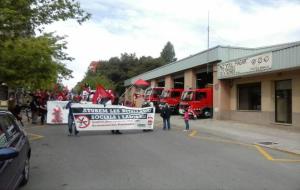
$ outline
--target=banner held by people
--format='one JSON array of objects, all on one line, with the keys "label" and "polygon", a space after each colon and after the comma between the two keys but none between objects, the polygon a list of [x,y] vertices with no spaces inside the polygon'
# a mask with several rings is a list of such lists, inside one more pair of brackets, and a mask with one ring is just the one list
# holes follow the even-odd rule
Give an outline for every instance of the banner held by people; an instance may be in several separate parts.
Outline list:
[{"label": "banner held by people", "polygon": [[66,109],[66,106],[68,102],[69,101],[48,101],[47,104],[47,124],[67,124],[68,122],[68,115],[69,111],[70,110]]},{"label": "banner held by people", "polygon": [[72,109],[75,125],[78,131],[117,130],[122,130],[145,129],[153,129],[154,125],[155,108],[151,107],[143,108],[136,108],[121,106],[116,106],[112,105],[104,107],[103,105],[91,104],[73,104],[71,109]]}]

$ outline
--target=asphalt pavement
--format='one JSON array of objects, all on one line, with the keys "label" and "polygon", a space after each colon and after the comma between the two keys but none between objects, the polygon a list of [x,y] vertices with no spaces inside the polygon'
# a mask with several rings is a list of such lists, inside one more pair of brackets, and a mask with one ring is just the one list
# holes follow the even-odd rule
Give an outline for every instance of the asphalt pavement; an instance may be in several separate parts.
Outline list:
[{"label": "asphalt pavement", "polygon": [[[67,125],[28,126],[27,131],[31,140],[32,151],[30,181],[22,190],[85,190],[136,189],[147,190],[176,189],[180,190],[187,189],[220,190],[300,190],[300,157],[286,153],[221,137],[205,131],[192,130],[188,132],[183,132],[183,121],[177,121],[170,131],[162,131],[161,126],[161,120],[157,118],[155,124],[156,128],[152,132],[132,131],[123,131],[123,135],[113,135],[109,132],[81,132],[78,137],[72,136],[67,136]],[[295,160],[288,162],[276,162],[268,160],[265,154],[284,160]]]}]

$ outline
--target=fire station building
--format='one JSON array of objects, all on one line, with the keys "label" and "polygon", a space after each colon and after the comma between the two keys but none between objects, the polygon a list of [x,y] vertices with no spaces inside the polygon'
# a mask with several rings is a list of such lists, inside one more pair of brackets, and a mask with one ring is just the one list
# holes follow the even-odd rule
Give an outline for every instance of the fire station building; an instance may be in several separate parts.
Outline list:
[{"label": "fire station building", "polygon": [[[246,48],[226,46],[217,46],[180,60],[176,61],[126,80],[123,84],[128,87],[140,78],[151,82],[152,87],[158,86],[168,88],[201,88],[209,86],[213,87],[213,106],[214,108],[213,119],[242,121],[248,123],[268,125],[286,125],[300,128],[300,42],[289,43],[257,48]],[[132,101],[133,96],[136,92],[136,88],[128,88],[125,95],[125,99]]]}]

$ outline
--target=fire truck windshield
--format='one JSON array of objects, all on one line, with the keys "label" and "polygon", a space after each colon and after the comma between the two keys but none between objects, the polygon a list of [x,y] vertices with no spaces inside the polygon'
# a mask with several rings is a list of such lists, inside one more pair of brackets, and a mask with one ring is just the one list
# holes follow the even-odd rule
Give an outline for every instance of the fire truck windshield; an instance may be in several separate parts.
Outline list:
[{"label": "fire truck windshield", "polygon": [[187,91],[183,93],[182,96],[181,100],[186,101],[191,101],[193,98],[193,91]]},{"label": "fire truck windshield", "polygon": [[166,98],[170,97],[170,92],[168,91],[163,91],[161,97],[162,98]]},{"label": "fire truck windshield", "polygon": [[164,89],[153,89],[152,94],[155,95],[161,95],[161,94],[163,90]]},{"label": "fire truck windshield", "polygon": [[149,90],[146,90],[145,95],[147,96],[151,95],[151,89],[147,89]]},{"label": "fire truck windshield", "polygon": [[147,89],[145,92],[145,98],[149,98],[147,97],[151,96],[155,98],[161,95],[161,94],[163,90],[164,89]]}]

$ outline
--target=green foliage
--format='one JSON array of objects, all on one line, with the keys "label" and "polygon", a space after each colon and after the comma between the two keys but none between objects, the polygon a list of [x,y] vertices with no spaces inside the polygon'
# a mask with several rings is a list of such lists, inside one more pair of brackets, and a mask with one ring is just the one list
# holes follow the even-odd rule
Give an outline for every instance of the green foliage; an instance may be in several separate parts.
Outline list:
[{"label": "green foliage", "polygon": [[77,84],[74,88],[75,93],[79,94],[83,91],[84,87],[84,84],[88,84],[89,85],[91,89],[96,89],[96,88],[100,83],[104,88],[109,89],[115,89],[114,83],[105,76],[103,75],[98,74],[100,73],[95,73],[87,71],[86,75],[82,81],[77,83]]},{"label": "green foliage", "polygon": [[25,86],[30,89],[34,89],[43,88],[43,89],[51,83],[55,82],[58,76],[65,78],[71,77],[71,71],[65,67],[65,65],[59,60],[73,60],[61,51],[65,48],[65,43],[58,43],[62,38],[52,36],[51,34],[46,34],[36,38],[34,37],[20,38],[13,40],[6,40],[2,45],[0,52],[0,58],[1,62],[0,67],[0,81],[5,81],[9,86],[14,87]]},{"label": "green foliage", "polygon": [[[74,60],[64,52],[67,47],[63,37],[55,36],[52,34],[43,34],[43,27],[48,24],[58,21],[64,21],[68,19],[74,19],[81,23],[91,16],[82,10],[79,4],[73,0],[0,0],[0,82],[8,83],[12,87],[26,87],[33,90],[39,88],[48,88],[59,79],[72,77],[71,75],[72,71],[66,68],[64,62]],[[35,31],[39,31],[41,34],[39,37],[35,36]]]},{"label": "green foliage", "polygon": [[73,19],[77,20],[80,24],[90,18],[90,14],[87,13],[82,10],[79,3],[72,0],[0,0],[0,29],[1,31],[0,36],[2,40],[8,38],[16,38],[16,37],[33,35],[35,30],[43,31],[43,26],[58,21],[64,21],[69,19]]},{"label": "green foliage", "polygon": [[85,77],[82,82],[83,84],[87,83],[92,89],[96,89],[96,88],[100,83],[104,88],[109,89],[114,89],[114,85],[109,79],[102,75],[100,75],[96,73],[91,73]]},{"label": "green foliage", "polygon": [[[80,86],[86,82],[87,82],[87,79],[92,79],[88,83],[93,85],[93,80],[96,80],[93,75],[103,77],[108,80],[106,84],[104,80],[101,84],[109,89],[115,90],[119,95],[123,93],[125,89],[124,84],[125,80],[143,73],[157,68],[167,63],[162,57],[157,58],[153,58],[150,56],[144,56],[137,58],[135,54],[122,53],[120,57],[113,57],[106,61],[99,61],[96,69],[96,73],[87,72],[85,78],[79,83],[75,86],[75,91],[80,93],[82,89]],[[173,53],[174,49],[172,45]],[[97,81],[101,81],[99,78]],[[93,87],[92,85],[92,89],[94,89]],[[174,61],[174,55],[173,58]]]},{"label": "green foliage", "polygon": [[175,53],[174,46],[170,43],[172,42],[167,42],[167,43],[163,49],[161,53],[161,57],[166,63],[170,63],[176,61],[177,59],[175,57]]}]

